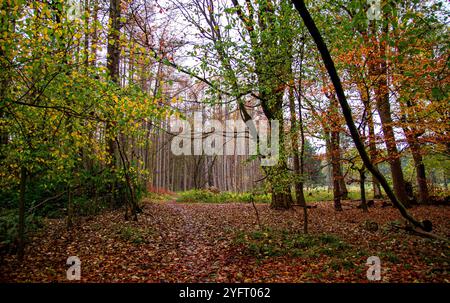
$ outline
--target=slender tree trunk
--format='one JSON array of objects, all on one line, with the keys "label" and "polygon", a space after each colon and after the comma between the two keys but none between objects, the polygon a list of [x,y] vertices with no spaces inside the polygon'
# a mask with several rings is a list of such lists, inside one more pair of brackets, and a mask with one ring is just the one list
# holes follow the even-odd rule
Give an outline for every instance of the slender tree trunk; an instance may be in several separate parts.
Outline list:
[{"label": "slender tree trunk", "polygon": [[[378,167],[376,163],[378,154],[377,148],[376,147],[375,130],[372,113],[369,113],[367,118],[368,118],[369,143],[369,150],[370,156],[373,162],[374,162],[374,166],[378,169]],[[382,194],[380,184],[377,179],[373,176],[372,175],[373,193],[374,199],[378,199],[382,198]],[[369,109],[370,111],[370,106]]]},{"label": "slender tree trunk", "polygon": [[109,72],[111,78],[114,83],[119,84],[120,51],[120,39],[119,41],[120,33],[120,18],[121,14],[120,7],[120,0],[110,0],[109,15],[110,22],[110,26],[108,35],[107,58],[107,68]]},{"label": "slender tree trunk", "polygon": [[298,127],[303,127],[297,124],[297,123],[294,97],[293,88],[289,88],[289,104],[291,120],[291,135],[293,154],[293,165],[295,176],[295,183],[294,181],[295,186],[296,200],[297,204],[301,205],[305,205],[305,200],[303,188],[303,177],[300,166],[299,148],[298,141],[299,141],[298,134]]},{"label": "slender tree trunk", "polygon": [[[421,148],[417,138],[417,130],[414,125],[415,118],[411,117],[405,113],[404,104],[399,104],[403,112],[402,115],[402,119],[404,123],[409,123],[412,125],[409,127],[406,125],[403,126],[403,130],[406,138],[413,158],[414,164],[416,171],[416,179],[418,187],[418,197],[419,203],[425,204],[429,202],[429,192],[427,183],[425,166],[423,162],[423,156],[422,158]],[[412,108],[412,103],[408,100],[406,103],[407,107]]]},{"label": "slender tree trunk", "polygon": [[339,132],[332,130],[331,133],[331,138],[330,142],[331,142],[330,150],[332,167],[333,183],[333,192],[334,206],[336,211],[342,211],[341,200],[341,196],[342,194],[340,186],[340,167],[339,163],[340,159],[339,154]]},{"label": "slender tree trunk", "polygon": [[426,176],[426,172],[425,167],[419,146],[413,138],[408,140],[413,158],[414,163],[416,170],[416,178],[418,186],[419,199],[419,203],[425,204],[429,202],[429,194]]},{"label": "slender tree trunk", "polygon": [[92,19],[92,29],[93,27],[91,38],[91,58],[90,63],[92,66],[96,66],[97,62],[97,57],[98,29],[98,23],[97,25],[98,19],[98,13],[99,9],[98,0],[91,0],[93,10]]},{"label": "slender tree trunk", "polygon": [[339,152],[340,156],[339,165],[339,183],[341,194],[341,199],[344,200],[348,200],[349,198],[349,194],[345,180],[343,171],[343,167],[341,158],[341,149],[339,144]]},{"label": "slender tree trunk", "polygon": [[363,166],[362,168],[358,170],[360,175],[360,186],[361,204],[361,208],[362,208],[364,212],[368,212],[368,208],[366,199],[365,186],[365,178],[366,180],[365,173],[365,169]]},{"label": "slender tree trunk", "polygon": [[89,22],[90,15],[89,17],[90,11],[90,7],[89,0],[84,0],[84,8],[86,16],[84,23],[85,36],[84,37],[84,64],[86,69],[89,65],[90,58],[89,45],[89,37],[90,39],[89,30],[90,25]]},{"label": "slender tree trunk", "polygon": [[308,234],[308,210],[305,197],[304,196],[304,182],[303,178],[304,176],[304,172],[305,164],[304,166],[305,152],[305,144],[306,142],[305,137],[303,120],[302,103],[302,72],[304,48],[304,44],[303,43],[301,54],[300,72],[299,89],[298,100],[299,118],[299,122],[301,142],[300,159],[300,176],[302,177],[302,181],[300,189],[301,189],[301,193],[303,200],[303,204],[304,225],[303,223],[304,230],[304,234]]},{"label": "slender tree trunk", "polygon": [[67,187],[67,193],[68,197],[67,204],[67,230],[70,231],[73,227],[73,215],[74,211],[73,206],[73,198],[71,185],[69,180],[69,183]]},{"label": "slender tree trunk", "polygon": [[[342,182],[343,178],[341,172],[341,163],[340,140],[340,125],[338,117],[339,113],[338,108],[338,102],[334,93],[332,92],[327,92],[326,95],[330,102],[328,112],[328,118],[331,122],[331,126],[326,126],[327,130],[325,130],[326,133],[330,133],[329,146],[329,158],[331,161],[331,167],[333,190],[333,194],[334,206],[336,211],[342,211],[341,201],[343,194]],[[326,85],[327,81],[324,79],[323,83]]]},{"label": "slender tree trunk", "polygon": [[[109,14],[110,22],[110,26],[108,34],[107,59],[107,68],[112,81],[118,85],[120,84],[119,80],[120,50],[119,36],[120,32],[120,0],[110,0]],[[111,123],[107,122],[106,125],[106,136],[107,140],[106,151],[110,158],[109,168],[111,175],[115,174],[116,159],[115,154],[115,140],[116,136],[113,132]],[[111,205],[116,201],[115,193],[116,189],[116,181],[112,181],[109,187],[111,194]]]},{"label": "slender tree trunk", "polygon": [[[0,78],[0,99],[3,103],[7,98],[10,92],[11,78],[11,73],[13,68],[11,67],[9,62],[13,61],[12,60],[12,55],[9,53],[16,48],[15,47],[11,47],[15,40],[7,38],[9,39],[2,41],[2,48],[0,48],[0,71],[1,69]],[[0,25],[2,29],[4,29],[11,34],[15,34],[16,25],[16,21],[10,13],[12,3],[4,1],[0,4],[0,8],[3,13],[0,17]],[[8,144],[9,139],[9,135],[8,131],[6,127],[2,127],[0,134],[0,148],[4,145]],[[0,118],[6,118],[6,110],[0,110]],[[0,161],[3,159],[0,157]],[[6,42],[11,41],[8,43]]]},{"label": "slender tree trunk", "polygon": [[131,179],[129,172],[129,161],[126,157],[125,151],[121,145],[118,139],[116,137],[116,141],[118,149],[118,150],[124,171],[125,178],[130,197],[129,199],[128,206],[126,206],[130,208],[131,214],[133,221],[137,221],[138,220],[137,215],[138,210],[139,212],[139,208],[137,204],[135,192]]},{"label": "slender tree trunk", "polygon": [[26,168],[22,165],[20,173],[20,178],[19,201],[19,205],[18,210],[19,208],[18,219],[18,258],[21,263],[24,257],[25,245],[25,198],[26,184],[27,172]]},{"label": "slender tree trunk", "polygon": [[[378,155],[376,144],[375,130],[373,118],[372,108],[370,100],[369,88],[365,86],[362,81],[357,81],[358,88],[362,101],[364,105],[366,115],[365,117],[368,129],[369,137],[368,136],[369,146],[369,154],[374,166],[377,167],[376,163]],[[382,198],[381,190],[380,185],[376,178],[372,176],[373,192],[374,199],[378,199]],[[368,43],[368,39],[366,37],[365,41]],[[369,69],[369,75],[372,73]]]}]

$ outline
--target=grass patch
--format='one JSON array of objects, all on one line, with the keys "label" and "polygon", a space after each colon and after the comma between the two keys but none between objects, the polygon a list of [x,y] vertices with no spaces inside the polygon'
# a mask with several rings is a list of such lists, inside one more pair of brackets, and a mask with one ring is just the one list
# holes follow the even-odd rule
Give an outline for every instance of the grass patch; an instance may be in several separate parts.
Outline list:
[{"label": "grass patch", "polygon": [[[244,193],[222,192],[215,192],[205,189],[195,189],[182,192],[178,192],[176,200],[177,202],[190,203],[250,203],[253,197],[254,203],[271,203],[271,193],[261,193],[253,194],[249,192]],[[305,198],[307,202],[328,201],[334,200],[332,191],[328,191],[325,187],[320,187],[305,191]],[[174,196],[169,194],[149,193],[148,196],[151,200],[169,200],[174,198]],[[360,199],[359,188],[348,186],[349,194],[349,199],[356,200]],[[368,189],[368,199],[371,199],[371,194]],[[295,195],[293,199],[295,202]]]},{"label": "grass patch", "polygon": [[[235,202],[244,203],[251,203],[252,193],[248,192],[244,193],[222,192],[215,192],[205,189],[199,189],[197,190],[190,190],[177,193],[177,202],[194,203],[231,203]],[[333,193],[325,188],[323,187],[306,190],[305,193],[305,198],[307,202],[325,201],[329,201],[333,200]],[[253,195],[254,203],[271,203],[271,193],[258,193]],[[355,200],[360,199],[359,188],[349,186],[349,198]],[[173,196],[157,195],[154,200],[165,200],[173,198]],[[368,189],[368,199],[371,199],[371,194]],[[295,194],[292,199],[295,201]]]},{"label": "grass patch", "polygon": [[[194,203],[231,203],[235,202],[246,203],[250,203],[252,198],[252,194],[250,193],[243,193],[221,192],[217,193],[207,190],[191,190],[187,191],[178,193],[177,202]],[[255,203],[270,203],[271,199],[270,194],[253,194],[253,199]]]},{"label": "grass patch", "polygon": [[150,229],[143,229],[130,226],[123,226],[118,229],[117,233],[118,233],[120,239],[126,242],[127,242],[138,245],[141,244],[148,243],[148,236],[152,235],[153,231]]},{"label": "grass patch", "polygon": [[[328,201],[332,201],[333,199],[333,191],[328,189],[324,187],[319,187],[308,190],[305,190],[305,198],[307,202]],[[347,188],[349,192],[349,199],[354,200],[359,200],[360,198],[360,193],[359,186],[347,186]],[[373,192],[370,188],[366,188],[366,198],[369,199],[373,199]]]},{"label": "grass patch", "polygon": [[165,193],[161,193],[149,192],[146,194],[146,198],[152,201],[165,201],[170,200],[174,198],[174,195]]},{"label": "grass patch", "polygon": [[240,232],[235,239],[236,244],[244,246],[244,250],[250,255],[254,256],[260,259],[275,256],[289,256],[296,257],[300,256],[309,257],[319,257],[320,255],[335,256],[340,256],[348,253],[351,247],[346,243],[335,236],[327,234],[317,235],[307,235],[299,234],[284,230],[273,230],[268,228],[263,230],[246,233]]},{"label": "grass patch", "polygon": [[382,262],[384,261],[382,260],[386,260],[392,263],[398,263],[400,262],[400,258],[395,254],[391,252],[387,251],[388,252],[381,252],[377,254]]}]

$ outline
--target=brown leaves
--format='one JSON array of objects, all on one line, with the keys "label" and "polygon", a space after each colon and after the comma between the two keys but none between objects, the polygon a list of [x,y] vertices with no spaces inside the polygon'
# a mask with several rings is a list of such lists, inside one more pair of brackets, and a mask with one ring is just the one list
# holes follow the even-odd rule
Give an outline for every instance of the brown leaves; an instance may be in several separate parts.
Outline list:
[{"label": "brown leaves", "polygon": [[[344,212],[334,212],[331,202],[316,202],[317,208],[310,209],[309,224],[312,238],[325,234],[341,239],[352,248],[327,252],[328,246],[320,244],[313,253],[299,256],[283,255],[260,258],[248,253],[244,243],[236,243],[237,234],[246,234],[258,231],[255,221],[255,213],[250,204],[182,204],[174,202],[151,203],[147,202],[138,222],[125,222],[120,211],[109,212],[96,217],[92,220],[82,222],[68,235],[63,220],[49,220],[44,228],[27,248],[27,254],[23,264],[18,263],[15,256],[5,256],[0,275],[0,281],[35,281],[44,282],[55,281],[66,282],[66,261],[69,256],[78,256],[82,261],[81,282],[367,282],[365,264],[368,257],[374,255],[379,256],[382,263],[382,282],[444,282],[449,280],[449,269],[448,246],[441,242],[414,236],[400,230],[390,230],[390,223],[399,220],[398,212],[392,208],[382,208],[377,206],[366,213],[356,208],[357,202],[343,202]],[[301,235],[303,214],[296,211],[277,211],[269,209],[267,205],[257,205],[263,226],[271,230],[284,232],[290,235]],[[421,206],[410,210],[417,218],[431,218],[436,233],[448,237],[450,233],[448,221],[449,211],[446,207]],[[378,230],[369,231],[364,228],[367,221],[378,223]]]}]

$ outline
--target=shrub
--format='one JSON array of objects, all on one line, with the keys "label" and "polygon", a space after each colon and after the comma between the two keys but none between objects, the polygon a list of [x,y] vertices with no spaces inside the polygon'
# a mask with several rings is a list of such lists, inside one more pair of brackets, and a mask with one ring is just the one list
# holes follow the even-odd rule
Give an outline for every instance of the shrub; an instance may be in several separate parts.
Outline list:
[{"label": "shrub", "polygon": [[[0,210],[0,246],[6,249],[6,251],[11,252],[15,251],[17,247],[18,233],[18,212],[15,210]],[[31,232],[35,231],[43,227],[43,219],[40,217],[32,214],[25,217],[25,236]]]},{"label": "shrub", "polygon": [[260,194],[242,193],[222,192],[216,193],[209,190],[188,190],[190,191],[180,192],[177,199],[178,202],[197,203],[230,203],[235,202],[246,203],[250,203],[252,200],[256,203],[270,203],[271,199],[270,194]]}]

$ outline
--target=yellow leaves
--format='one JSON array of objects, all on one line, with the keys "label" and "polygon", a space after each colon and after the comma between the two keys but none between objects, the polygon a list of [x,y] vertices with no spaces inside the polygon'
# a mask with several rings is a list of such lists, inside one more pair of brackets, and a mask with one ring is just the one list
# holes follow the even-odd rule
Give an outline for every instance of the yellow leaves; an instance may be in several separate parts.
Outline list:
[{"label": "yellow leaves", "polygon": [[41,31],[41,32],[43,39],[43,40],[48,41],[50,41],[49,34],[48,35],[48,30],[45,26]]},{"label": "yellow leaves", "polygon": [[82,139],[82,138],[81,134],[77,131],[73,131],[70,135],[71,135],[72,139],[78,140]]},{"label": "yellow leaves", "polygon": [[46,17],[50,19],[51,17],[51,13],[47,6],[45,6],[45,10],[44,8],[43,13],[44,13]]}]

